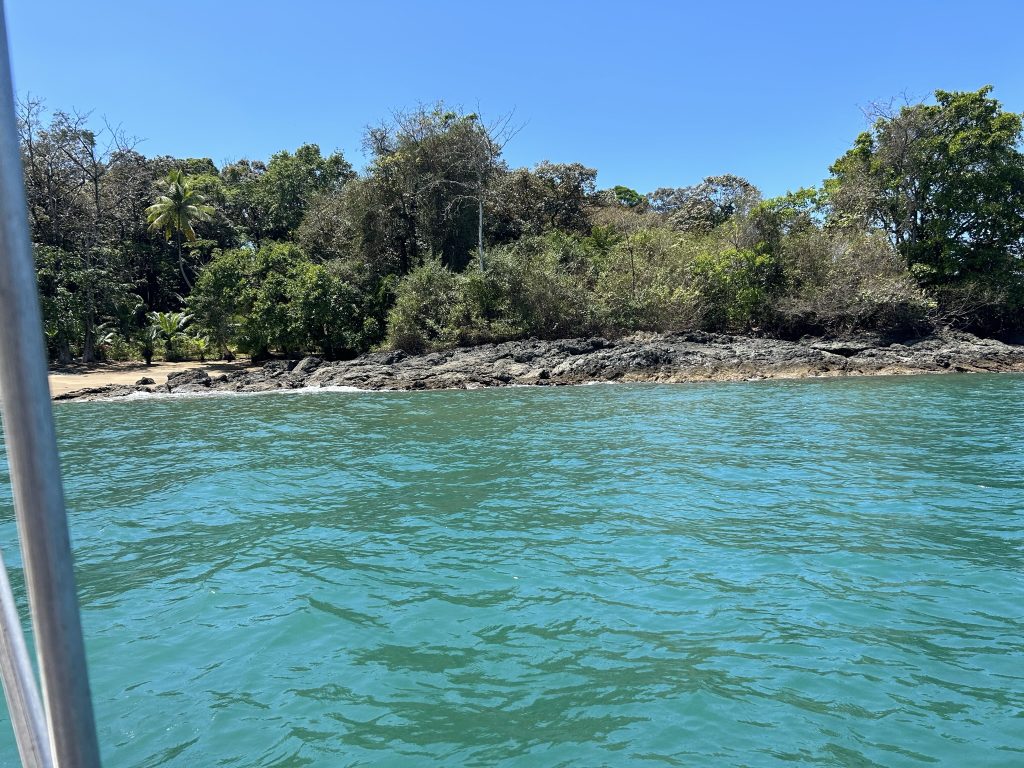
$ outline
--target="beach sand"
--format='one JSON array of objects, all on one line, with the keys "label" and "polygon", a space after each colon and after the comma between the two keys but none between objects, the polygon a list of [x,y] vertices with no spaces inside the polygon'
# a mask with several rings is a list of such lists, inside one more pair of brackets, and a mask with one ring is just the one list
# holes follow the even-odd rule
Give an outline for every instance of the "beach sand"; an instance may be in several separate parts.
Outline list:
[{"label": "beach sand", "polygon": [[141,362],[118,362],[84,366],[71,366],[51,371],[49,377],[51,396],[56,396],[80,389],[118,384],[123,385],[133,385],[142,377],[152,378],[157,385],[166,384],[167,376],[172,372],[186,369],[203,368],[211,375],[243,370],[253,367],[247,360],[229,363],[217,361],[202,363],[192,361],[171,363],[155,362],[148,366]]}]

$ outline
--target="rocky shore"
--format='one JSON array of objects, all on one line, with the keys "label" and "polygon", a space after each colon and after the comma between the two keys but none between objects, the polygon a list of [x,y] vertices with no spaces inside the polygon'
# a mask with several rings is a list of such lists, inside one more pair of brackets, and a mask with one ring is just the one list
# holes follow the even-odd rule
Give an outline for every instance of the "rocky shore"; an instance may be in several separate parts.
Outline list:
[{"label": "rocky shore", "polygon": [[202,368],[174,372],[160,386],[145,377],[135,384],[93,387],[58,395],[55,400],[88,400],[118,398],[138,393],[171,394],[222,392],[248,393],[301,388],[343,387],[370,390],[420,390],[494,387],[518,385],[565,385],[592,382],[675,382],[958,372],[1024,372],[1024,345],[1013,345],[960,333],[947,332],[894,344],[871,335],[842,340],[803,339],[797,342],[755,337],[692,332],[671,334],[638,334],[618,340],[596,338],[549,341],[529,340],[462,348],[415,356],[398,351],[370,353],[348,361],[326,361],[316,357],[268,362],[261,368],[211,376]]}]

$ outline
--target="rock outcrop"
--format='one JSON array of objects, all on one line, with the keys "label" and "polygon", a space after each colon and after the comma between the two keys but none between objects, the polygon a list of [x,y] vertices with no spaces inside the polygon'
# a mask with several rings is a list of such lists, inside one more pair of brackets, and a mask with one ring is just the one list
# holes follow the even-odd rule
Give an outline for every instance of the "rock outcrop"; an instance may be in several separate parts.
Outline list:
[{"label": "rock outcrop", "polygon": [[69,393],[55,399],[74,400],[120,397],[137,391],[178,394],[204,392],[258,392],[309,387],[412,390],[471,388],[519,385],[548,386],[610,381],[631,382],[672,382],[983,371],[1024,371],[1024,346],[950,332],[894,343],[868,336],[839,340],[805,339],[797,342],[766,338],[693,332],[670,334],[642,333],[614,341],[601,338],[515,341],[416,355],[395,351],[369,353],[349,361],[331,362],[315,357],[271,361],[259,369],[237,372],[211,379],[205,371],[195,368],[171,374],[165,386],[103,387]]}]

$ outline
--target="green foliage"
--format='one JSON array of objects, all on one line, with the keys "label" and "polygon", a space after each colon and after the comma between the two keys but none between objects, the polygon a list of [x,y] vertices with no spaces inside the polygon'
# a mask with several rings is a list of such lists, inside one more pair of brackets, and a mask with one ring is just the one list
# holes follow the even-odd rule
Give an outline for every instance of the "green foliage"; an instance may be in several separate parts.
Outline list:
[{"label": "green foliage", "polygon": [[781,245],[781,260],[784,266],[785,288],[774,303],[771,322],[781,333],[812,333],[843,334],[861,330],[908,332],[917,329],[934,306],[920,289],[901,257],[882,234],[852,234],[809,229],[786,236]]},{"label": "green foliage", "polygon": [[151,334],[154,339],[161,339],[164,344],[165,360],[172,361],[180,359],[181,355],[178,350],[178,345],[185,329],[191,321],[192,317],[183,312],[152,312],[147,315],[150,325]]},{"label": "green foliage", "polygon": [[709,249],[698,254],[693,263],[690,278],[692,292],[699,298],[701,310],[699,324],[703,328],[742,331],[761,324],[766,313],[778,272],[776,261],[769,254],[750,249],[725,248],[720,250]]},{"label": "green foliage", "polygon": [[228,351],[230,344],[234,341],[241,318],[241,294],[246,284],[251,253],[244,249],[217,253],[198,275],[195,286],[187,301],[188,310],[204,333],[208,335],[223,357]]},{"label": "green foliage", "polygon": [[860,135],[852,148],[831,167],[833,177],[825,184],[836,223],[875,226],[883,230],[926,286],[937,286],[981,277],[1020,280],[1019,260],[1024,253],[1024,157],[1019,148],[1022,137],[1022,115],[1004,111],[998,101],[990,97],[991,85],[974,92],[935,91],[935,103],[906,106],[895,112],[881,110],[871,130]]},{"label": "green foliage", "polygon": [[68,251],[59,248],[37,244],[34,250],[46,338],[51,357],[65,363],[69,362],[74,354],[82,354],[88,347],[94,359],[99,351],[98,339],[107,323],[114,322],[133,299],[116,271],[120,254],[99,249],[84,252]]},{"label": "green foliage", "polygon": [[329,357],[347,356],[364,350],[379,339],[379,327],[375,319],[363,317],[363,298],[356,286],[347,280],[340,263],[316,264],[307,262],[295,267],[289,289],[290,329],[292,337],[300,348],[318,352]]},{"label": "green foliage", "polygon": [[441,104],[418,107],[366,132],[368,168],[358,176],[339,151],[325,156],[314,143],[274,154],[266,161],[245,158],[219,169],[207,158],[143,157],[107,129],[92,130],[85,115],[46,111],[34,100],[18,105],[26,193],[49,352],[53,360],[152,357],[158,346],[168,359],[245,351],[254,356],[312,353],[343,359],[382,344],[418,351],[507,339],[694,329],[838,334],[866,330],[906,333],[945,324],[991,333],[1024,330],[1024,168],[1022,115],[1006,112],[985,87],[977,92],[936,92],[934,102],[878,111],[876,121],[834,165],[822,189],[803,189],[764,201],[750,181],[728,174],[643,195],[623,185],[597,192],[597,171],[578,163],[543,162],[532,168],[508,169],[500,152],[513,133],[506,118],[486,125],[480,116]]},{"label": "green foliage", "polygon": [[595,302],[599,309],[602,325],[607,332],[619,333],[634,329],[659,331],[691,326],[700,320],[694,310],[692,298],[685,286],[692,253],[677,233],[665,228],[642,229],[614,243],[603,263],[595,290]]},{"label": "green foliage", "polygon": [[369,129],[364,143],[374,156],[354,207],[352,219],[367,253],[363,255],[366,261],[384,260],[397,262],[399,275],[404,274],[432,255],[447,267],[459,271],[469,262],[474,244],[478,246],[479,206],[491,200],[494,183],[504,169],[499,160],[500,138],[483,125],[476,114],[461,114],[441,103],[394,115],[393,122]]},{"label": "green foliage", "polygon": [[182,237],[191,242],[197,240],[194,225],[200,222],[209,220],[214,212],[213,207],[206,204],[205,197],[195,190],[194,185],[181,170],[172,168],[164,182],[164,193],[146,210],[146,214],[150,230],[154,232],[163,231],[168,239],[175,238],[179,267],[183,279],[188,287],[192,287],[182,255]]},{"label": "green foliage", "polygon": [[457,328],[461,324],[460,277],[436,261],[429,261],[412,271],[398,284],[394,304],[387,317],[387,343],[389,347],[413,353],[419,353],[452,346],[458,342]]},{"label": "green foliage", "polygon": [[146,212],[150,227],[154,231],[164,231],[169,241],[173,235],[182,235],[189,241],[196,239],[194,224],[207,219],[213,214],[214,210],[211,206],[205,204],[205,197],[195,190],[192,182],[180,170],[172,169],[165,180],[165,191]]},{"label": "green foliage", "polygon": [[190,338],[190,351],[198,358],[200,362],[205,362],[207,356],[210,352],[212,347],[209,338],[205,336],[199,336]]},{"label": "green foliage", "polygon": [[351,166],[339,151],[324,157],[316,144],[307,144],[298,148],[293,154],[285,150],[274,154],[266,165],[258,162],[242,161],[226,168],[222,173],[227,189],[226,205],[235,215],[241,228],[257,248],[266,240],[284,240],[293,236],[311,203],[318,195],[336,193],[355,175]]},{"label": "green foliage", "polygon": [[778,264],[770,254],[753,249],[737,248],[728,241],[726,228],[706,236],[681,235],[667,228],[640,230],[617,243],[605,263],[596,288],[596,302],[601,309],[602,324],[609,332],[623,332],[636,329],[659,331],[694,329],[743,331],[760,324],[778,281]]},{"label": "green foliage", "polygon": [[646,201],[645,197],[631,188],[620,185],[616,185],[612,190],[614,197],[618,204],[630,208],[634,208],[643,205]]},{"label": "green foliage", "polygon": [[593,249],[585,239],[563,233],[551,233],[547,236],[530,238],[493,250],[488,256],[488,269],[485,275],[476,274],[470,277],[463,302],[476,325],[464,342],[527,337],[562,338],[590,334],[595,327],[589,289],[592,282]]},{"label": "green foliage", "polygon": [[217,254],[201,272],[188,304],[200,327],[224,354],[231,345],[260,358],[275,350],[282,352],[315,352],[331,357],[343,357],[363,351],[381,339],[380,323],[374,315],[382,313],[380,293],[366,295],[347,273],[344,264],[336,260],[325,263],[313,263],[296,245],[272,243],[257,250],[238,249]]}]

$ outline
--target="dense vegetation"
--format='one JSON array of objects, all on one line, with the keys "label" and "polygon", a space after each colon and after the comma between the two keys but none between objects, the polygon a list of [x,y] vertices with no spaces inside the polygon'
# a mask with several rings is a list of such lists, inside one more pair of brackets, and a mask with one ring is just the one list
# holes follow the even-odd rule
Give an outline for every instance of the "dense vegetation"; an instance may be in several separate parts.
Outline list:
[{"label": "dense vegetation", "polygon": [[878,111],[873,124],[834,165],[822,186],[767,200],[743,178],[727,174],[643,195],[625,187],[597,190],[595,170],[576,163],[541,163],[532,169],[507,167],[501,149],[513,132],[507,119],[494,123],[438,105],[401,115],[365,135],[369,166],[359,175],[339,152],[325,156],[315,144],[217,168],[209,159],[145,158],[117,130],[90,128],[87,116],[45,111],[40,102],[22,102],[20,127],[27,194],[50,353],[54,360],[216,356],[316,353],[340,359],[382,345],[416,351],[532,336],[547,338],[653,330],[705,329],[793,336],[871,330],[904,334],[945,324],[990,334],[1018,332],[1024,323],[1024,163],[1021,115],[1005,111],[986,87],[976,92],[936,92],[934,102]]}]

